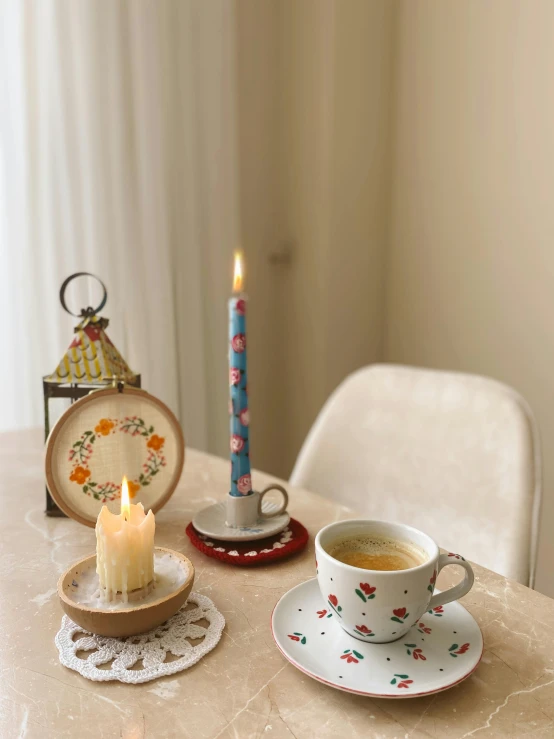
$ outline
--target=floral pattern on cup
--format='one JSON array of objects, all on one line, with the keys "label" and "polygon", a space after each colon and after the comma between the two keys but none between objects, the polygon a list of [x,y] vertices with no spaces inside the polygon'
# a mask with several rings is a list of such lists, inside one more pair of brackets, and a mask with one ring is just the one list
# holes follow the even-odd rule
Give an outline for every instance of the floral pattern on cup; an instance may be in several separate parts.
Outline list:
[{"label": "floral pattern on cup", "polygon": [[436,580],[437,574],[436,570],[434,570],[428,586],[427,589],[428,590],[432,593],[433,593]]},{"label": "floral pattern on cup", "polygon": [[390,682],[391,685],[395,685],[399,688],[404,688],[408,689],[410,685],[414,682],[412,679],[409,679],[409,675],[405,674],[394,674],[394,676]]},{"label": "floral pattern on cup", "polygon": [[470,643],[465,643],[460,646],[457,644],[452,644],[448,651],[451,657],[457,658],[457,656],[466,653],[470,647]]},{"label": "floral pattern on cup", "polygon": [[371,629],[364,625],[356,625],[354,631],[363,637],[371,637],[375,636],[375,635]]},{"label": "floral pattern on cup", "polygon": [[340,658],[345,659],[347,663],[359,663],[359,661],[364,659],[363,655],[357,651],[348,649],[344,651]]},{"label": "floral pattern on cup", "polygon": [[305,645],[307,642],[306,636],[299,632],[293,632],[293,634],[288,634],[288,637],[293,641],[299,642],[300,644]]},{"label": "floral pattern on cup", "polygon": [[332,594],[328,594],[328,601],[329,605],[333,608],[333,610],[338,616],[342,618],[341,614],[342,608],[338,603],[338,599],[336,595]]},{"label": "floral pattern on cup", "polygon": [[401,607],[403,608],[393,609],[393,616],[391,616],[390,620],[403,624],[409,616],[406,607]]},{"label": "floral pattern on cup", "polygon": [[420,649],[416,644],[409,644],[405,643],[404,645],[407,649],[407,654],[413,656],[413,660],[421,660],[426,661],[426,658],[421,647]]},{"label": "floral pattern on cup", "polygon": [[325,617],[329,618],[332,617],[332,613],[330,611],[329,613],[327,609],[324,609],[317,611],[318,618],[321,619]]},{"label": "floral pattern on cup", "polygon": [[358,588],[355,589],[356,594],[361,598],[364,603],[371,599],[375,598],[375,593],[376,587],[372,587],[369,583],[360,583]]},{"label": "floral pattern on cup", "polygon": [[448,555],[446,556],[452,557],[459,560],[466,561],[464,557],[456,553],[448,553]]}]

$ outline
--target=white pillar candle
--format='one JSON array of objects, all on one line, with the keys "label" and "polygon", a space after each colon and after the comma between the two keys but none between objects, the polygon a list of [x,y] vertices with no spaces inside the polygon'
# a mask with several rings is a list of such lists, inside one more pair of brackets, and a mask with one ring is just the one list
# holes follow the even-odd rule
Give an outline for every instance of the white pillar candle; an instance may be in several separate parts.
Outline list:
[{"label": "white pillar candle", "polygon": [[122,483],[121,514],[112,514],[105,505],[99,513],[96,525],[97,551],[97,570],[101,592],[106,600],[113,600],[119,593],[124,602],[128,602],[128,594],[137,589],[144,588],[152,582],[154,575],[154,545],[155,519],[151,509],[146,515],[142,504],[130,504],[126,477]]}]

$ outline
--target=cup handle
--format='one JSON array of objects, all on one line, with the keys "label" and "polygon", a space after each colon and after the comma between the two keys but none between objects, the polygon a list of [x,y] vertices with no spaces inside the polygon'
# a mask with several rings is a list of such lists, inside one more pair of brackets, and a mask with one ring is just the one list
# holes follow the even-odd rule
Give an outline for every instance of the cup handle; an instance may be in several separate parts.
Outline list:
[{"label": "cup handle", "polygon": [[470,564],[459,554],[451,553],[443,554],[439,557],[437,575],[445,566],[452,565],[457,565],[465,568],[465,575],[464,580],[451,588],[435,595],[431,599],[428,608],[431,609],[459,599],[467,593],[473,585],[474,581],[474,574]]},{"label": "cup handle", "polygon": [[[285,512],[288,504],[288,493],[281,485],[277,484],[271,484],[260,493],[259,502],[259,516],[262,518],[271,518],[280,515]],[[271,490],[278,490],[283,496],[283,502],[279,509],[271,513],[266,513],[262,512],[262,504],[263,496]]]}]

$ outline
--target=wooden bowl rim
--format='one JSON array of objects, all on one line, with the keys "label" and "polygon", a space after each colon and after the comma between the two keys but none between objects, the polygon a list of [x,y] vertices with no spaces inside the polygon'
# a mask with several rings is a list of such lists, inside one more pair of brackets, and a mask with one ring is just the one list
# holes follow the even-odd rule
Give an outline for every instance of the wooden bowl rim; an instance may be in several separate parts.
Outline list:
[{"label": "wooden bowl rim", "polygon": [[[46,483],[49,491],[56,504],[67,516],[93,529],[96,524],[96,519],[90,519],[83,516],[72,508],[56,486],[52,469],[52,460],[55,441],[67,420],[76,412],[80,411],[84,405],[110,395],[117,395],[120,391],[116,388],[109,387],[97,390],[92,390],[90,394],[83,397],[74,403],[59,417],[51,431],[46,442],[45,462],[44,460]],[[164,494],[151,509],[154,514],[158,511],[167,503],[179,483],[183,470],[185,459],[185,440],[181,426],[176,416],[166,404],[146,391],[126,385],[123,391],[126,395],[134,395],[146,398],[164,414],[175,432],[177,442],[178,456],[175,472]]]},{"label": "wooden bowl rim", "polygon": [[180,594],[188,587],[192,585],[195,574],[194,566],[191,560],[183,554],[172,549],[163,547],[155,547],[155,552],[168,553],[175,556],[187,565],[189,570],[189,574],[185,582],[175,591],[153,602],[139,606],[129,608],[113,609],[103,609],[86,606],[69,599],[63,591],[63,582],[73,569],[93,559],[96,559],[96,553],[84,557],[72,564],[60,577],[58,581],[57,590],[60,600],[72,608],[85,613],[101,614],[116,617],[120,614],[123,615],[140,612],[157,607]]}]

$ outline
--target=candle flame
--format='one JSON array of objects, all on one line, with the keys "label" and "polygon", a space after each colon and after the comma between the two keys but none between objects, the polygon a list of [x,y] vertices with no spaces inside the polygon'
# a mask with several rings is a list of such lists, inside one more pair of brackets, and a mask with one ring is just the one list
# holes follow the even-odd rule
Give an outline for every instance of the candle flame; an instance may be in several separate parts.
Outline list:
[{"label": "candle flame", "polygon": [[130,504],[128,484],[127,477],[123,476],[121,488],[121,513],[126,521],[130,520]]},{"label": "candle flame", "polygon": [[243,256],[241,251],[235,251],[234,256],[234,270],[233,291],[236,293],[240,293],[243,288],[243,275],[244,271],[243,266]]}]

